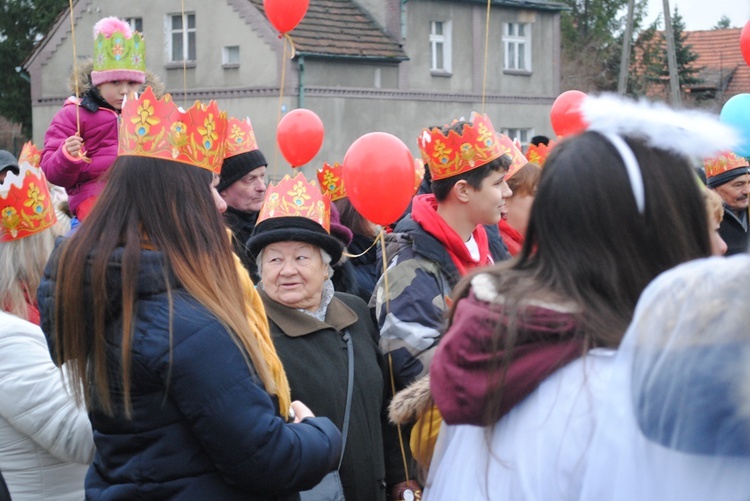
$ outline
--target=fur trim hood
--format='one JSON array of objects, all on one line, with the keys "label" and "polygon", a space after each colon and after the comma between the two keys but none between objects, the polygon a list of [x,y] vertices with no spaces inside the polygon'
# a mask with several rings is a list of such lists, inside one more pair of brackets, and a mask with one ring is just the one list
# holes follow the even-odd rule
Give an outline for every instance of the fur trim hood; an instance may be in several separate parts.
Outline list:
[{"label": "fur trim hood", "polygon": [[[93,60],[90,59],[78,65],[77,72],[73,72],[70,76],[68,84],[69,89],[74,95],[76,88],[76,80],[78,83],[79,96],[82,96],[93,88],[90,75],[93,69]],[[146,69],[146,79],[144,84],[142,85],[141,90],[151,86],[157,98],[161,98],[165,93],[165,85],[156,74]]]},{"label": "fur trim hood", "polygon": [[393,398],[389,406],[389,419],[392,423],[402,425],[415,422],[420,417],[426,413],[433,405],[433,400],[430,391],[430,379],[428,375],[417,380],[396,394]]}]

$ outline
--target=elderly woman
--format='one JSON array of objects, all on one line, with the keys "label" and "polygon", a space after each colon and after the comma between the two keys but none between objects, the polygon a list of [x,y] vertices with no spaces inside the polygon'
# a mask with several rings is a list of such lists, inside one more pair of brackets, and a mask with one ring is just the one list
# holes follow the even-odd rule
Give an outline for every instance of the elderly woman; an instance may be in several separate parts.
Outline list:
[{"label": "elderly woman", "polygon": [[[24,148],[21,162],[0,183],[0,305],[0,430],[0,467],[13,500],[79,500],[84,498],[83,478],[94,455],[93,435],[85,408],[76,404],[72,395],[66,390],[62,374],[53,363],[42,331],[39,327],[39,314],[35,298],[45,264],[53,248],[55,237],[67,230],[67,223],[57,221],[44,176],[33,160],[39,156],[30,142]],[[3,499],[3,490],[0,484],[0,499]]]},{"label": "elderly woman", "polygon": [[[386,457],[400,458],[397,441],[383,437],[391,430],[383,421],[384,395],[384,365],[378,350],[376,329],[366,305],[359,297],[334,291],[331,280],[332,266],[340,259],[343,247],[340,241],[329,234],[329,199],[321,195],[316,184],[309,184],[301,174],[293,179],[286,177],[276,186],[270,185],[253,234],[247,245],[256,259],[261,279],[259,287],[268,318],[273,342],[287,374],[293,399],[303,399],[316,415],[327,417],[343,430],[347,393],[348,367],[347,335],[351,337],[354,356],[354,378],[350,418],[343,459],[339,472],[346,499],[362,501],[386,499]],[[397,466],[393,471],[389,468],[388,482],[400,482],[405,478]]]}]

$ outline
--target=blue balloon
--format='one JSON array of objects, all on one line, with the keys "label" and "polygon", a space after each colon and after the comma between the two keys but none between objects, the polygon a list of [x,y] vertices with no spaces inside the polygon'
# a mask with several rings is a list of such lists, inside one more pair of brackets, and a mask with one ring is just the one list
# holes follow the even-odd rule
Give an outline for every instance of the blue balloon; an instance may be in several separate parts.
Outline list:
[{"label": "blue balloon", "polygon": [[745,93],[736,95],[727,101],[723,107],[720,114],[720,121],[735,128],[741,136],[741,143],[739,147],[735,148],[734,152],[738,155],[746,157],[750,156],[750,94]]}]

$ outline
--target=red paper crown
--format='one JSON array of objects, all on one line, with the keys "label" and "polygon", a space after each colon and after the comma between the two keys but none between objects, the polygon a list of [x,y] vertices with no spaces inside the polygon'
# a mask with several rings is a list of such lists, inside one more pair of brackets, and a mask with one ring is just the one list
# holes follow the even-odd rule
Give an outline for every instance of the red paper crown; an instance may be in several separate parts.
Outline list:
[{"label": "red paper crown", "polygon": [[228,131],[225,150],[224,157],[227,158],[258,149],[256,138],[249,117],[246,117],[243,121],[234,117],[230,117],[228,121]]},{"label": "red paper crown", "polygon": [[301,171],[293,178],[287,175],[276,185],[270,184],[266,191],[263,203],[256,222],[256,226],[266,219],[277,217],[305,217],[321,225],[330,234],[330,210],[331,198],[327,193],[323,194],[315,181],[307,181]]},{"label": "red paper crown", "polygon": [[149,86],[137,99],[127,99],[122,108],[119,141],[118,156],[140,156],[164,159],[193,165],[219,174],[222,166],[226,146],[227,124],[227,113],[219,109],[215,101],[210,101],[208,105],[197,102],[185,112],[173,103],[169,94],[158,100]]},{"label": "red paper crown", "polygon": [[414,193],[416,194],[424,178],[425,170],[424,162],[420,159],[414,159],[415,173],[415,178]]},{"label": "red paper crown", "polygon": [[331,197],[331,201],[335,201],[347,196],[343,181],[343,170],[341,165],[337,162],[332,166],[327,163],[324,163],[322,169],[317,170],[317,178],[322,192],[327,194]]},{"label": "red paper crown", "polygon": [[550,152],[556,146],[556,142],[551,139],[548,145],[541,143],[537,145],[533,144],[533,143],[529,145],[526,153],[526,157],[529,162],[537,164],[539,167],[543,167]]},{"label": "red paper crown", "polygon": [[472,123],[464,125],[461,135],[451,129],[446,137],[441,128],[424,129],[417,140],[423,160],[428,166],[433,180],[440,180],[467,172],[486,164],[502,155],[504,152],[500,145],[492,123],[486,115],[472,114]]},{"label": "red paper crown", "polygon": [[23,238],[35,234],[48,228],[56,223],[57,219],[45,176],[39,167],[40,151],[29,141],[23,147],[19,162],[19,174],[8,171],[5,180],[0,186],[0,242],[6,242]]},{"label": "red paper crown", "polygon": [[502,134],[497,134],[497,139],[501,153],[508,155],[511,159],[511,163],[504,178],[506,181],[512,177],[519,170],[529,162],[518,147],[517,147],[515,142],[506,135]]},{"label": "red paper crown", "polygon": [[729,150],[720,154],[719,156],[707,159],[704,162],[706,177],[709,178],[715,177],[725,172],[739,168],[750,166],[746,158],[739,156]]}]

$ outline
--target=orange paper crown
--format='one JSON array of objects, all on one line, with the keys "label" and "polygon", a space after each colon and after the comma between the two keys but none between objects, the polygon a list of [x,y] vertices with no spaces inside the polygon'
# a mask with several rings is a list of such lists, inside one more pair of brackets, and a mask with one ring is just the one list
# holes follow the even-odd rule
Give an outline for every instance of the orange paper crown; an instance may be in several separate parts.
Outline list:
[{"label": "orange paper crown", "polygon": [[556,146],[556,142],[551,139],[548,145],[541,143],[537,145],[533,144],[529,144],[526,154],[526,157],[529,162],[537,164],[539,167],[543,167],[550,152]]},{"label": "orange paper crown", "polygon": [[45,176],[39,167],[40,151],[29,141],[23,147],[19,162],[19,174],[8,172],[4,181],[0,186],[0,242],[6,242],[23,238],[35,234],[48,228],[56,223],[57,219]]},{"label": "orange paper crown", "polygon": [[461,135],[451,129],[446,137],[441,128],[424,129],[417,140],[423,160],[428,166],[433,180],[439,180],[465,173],[488,163],[503,154],[503,150],[500,145],[492,123],[486,115],[472,114],[472,123],[464,125]]},{"label": "orange paper crown", "polygon": [[276,185],[270,184],[266,191],[263,203],[256,222],[256,226],[266,219],[277,217],[305,217],[321,225],[330,234],[330,210],[331,198],[327,193],[323,194],[315,181],[307,181],[301,171],[293,178],[287,175]]},{"label": "orange paper crown", "polygon": [[258,149],[256,138],[249,117],[246,117],[243,121],[234,117],[230,117],[228,121],[228,127],[227,142],[224,157],[227,158]]},{"label": "orange paper crown", "polygon": [[506,181],[512,177],[519,170],[529,162],[518,147],[517,147],[515,142],[506,135],[498,133],[497,135],[497,139],[501,153],[508,155],[511,159],[511,163],[505,176]]},{"label": "orange paper crown", "polygon": [[219,174],[222,166],[226,146],[227,124],[227,113],[219,109],[215,101],[210,101],[208,105],[197,102],[185,112],[173,103],[171,96],[167,94],[161,99],[157,99],[149,86],[138,98],[127,99],[122,108],[119,141],[118,156],[140,156],[164,159],[193,165]]},{"label": "orange paper crown", "polygon": [[704,165],[707,178],[712,178],[729,171],[744,167],[746,168],[750,166],[747,159],[729,151],[720,154],[719,156],[707,159],[704,161]]},{"label": "orange paper crown", "polygon": [[327,163],[324,163],[322,169],[317,170],[317,178],[322,192],[328,194],[333,202],[347,196],[343,181],[343,167],[337,162],[332,166]]}]

